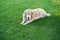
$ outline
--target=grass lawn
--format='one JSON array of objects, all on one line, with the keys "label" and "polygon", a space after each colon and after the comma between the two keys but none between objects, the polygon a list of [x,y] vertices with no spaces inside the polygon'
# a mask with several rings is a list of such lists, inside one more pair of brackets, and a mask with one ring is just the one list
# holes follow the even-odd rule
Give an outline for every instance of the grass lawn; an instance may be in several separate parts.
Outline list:
[{"label": "grass lawn", "polygon": [[[58,0],[0,0],[0,40],[60,40],[60,1]],[[20,24],[22,20],[22,14],[25,9],[29,9],[27,8],[42,8],[46,10],[47,12],[53,14],[51,15],[53,16],[42,19],[39,19],[35,21],[33,21],[33,22],[29,24],[24,26]]]}]

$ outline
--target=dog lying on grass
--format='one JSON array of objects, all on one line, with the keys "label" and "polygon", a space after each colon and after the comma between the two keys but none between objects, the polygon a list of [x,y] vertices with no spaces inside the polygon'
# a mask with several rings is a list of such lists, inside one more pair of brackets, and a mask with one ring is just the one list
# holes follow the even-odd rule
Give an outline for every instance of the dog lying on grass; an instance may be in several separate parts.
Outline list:
[{"label": "dog lying on grass", "polygon": [[23,25],[25,25],[37,19],[47,17],[51,16],[51,14],[47,13],[46,12],[44,9],[40,8],[35,8],[37,9],[28,9],[24,11],[23,16],[23,21],[20,23]]}]

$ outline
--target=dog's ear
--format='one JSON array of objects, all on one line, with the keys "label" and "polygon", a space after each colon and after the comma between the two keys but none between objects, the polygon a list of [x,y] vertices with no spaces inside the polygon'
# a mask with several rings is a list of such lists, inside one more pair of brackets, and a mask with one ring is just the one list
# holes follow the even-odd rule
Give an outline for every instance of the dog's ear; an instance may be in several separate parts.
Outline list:
[{"label": "dog's ear", "polygon": [[26,12],[25,13],[26,15]]},{"label": "dog's ear", "polygon": [[25,13],[25,19],[26,17],[26,11]]},{"label": "dog's ear", "polygon": [[26,20],[26,12],[24,12],[23,15],[23,20],[27,21]]}]

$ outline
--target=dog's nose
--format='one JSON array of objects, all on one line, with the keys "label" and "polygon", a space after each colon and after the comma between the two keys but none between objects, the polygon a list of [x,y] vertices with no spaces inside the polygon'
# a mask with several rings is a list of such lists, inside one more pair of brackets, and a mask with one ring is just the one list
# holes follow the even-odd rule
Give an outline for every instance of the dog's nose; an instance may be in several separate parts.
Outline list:
[{"label": "dog's nose", "polygon": [[29,16],[28,19],[29,21]]}]

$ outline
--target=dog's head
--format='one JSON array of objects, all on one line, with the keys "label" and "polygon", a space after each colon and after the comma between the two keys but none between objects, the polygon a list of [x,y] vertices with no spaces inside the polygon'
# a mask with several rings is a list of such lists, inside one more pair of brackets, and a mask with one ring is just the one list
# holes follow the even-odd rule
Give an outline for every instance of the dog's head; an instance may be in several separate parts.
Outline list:
[{"label": "dog's head", "polygon": [[30,13],[26,12],[25,13],[26,19],[27,21],[31,20],[32,15]]}]

